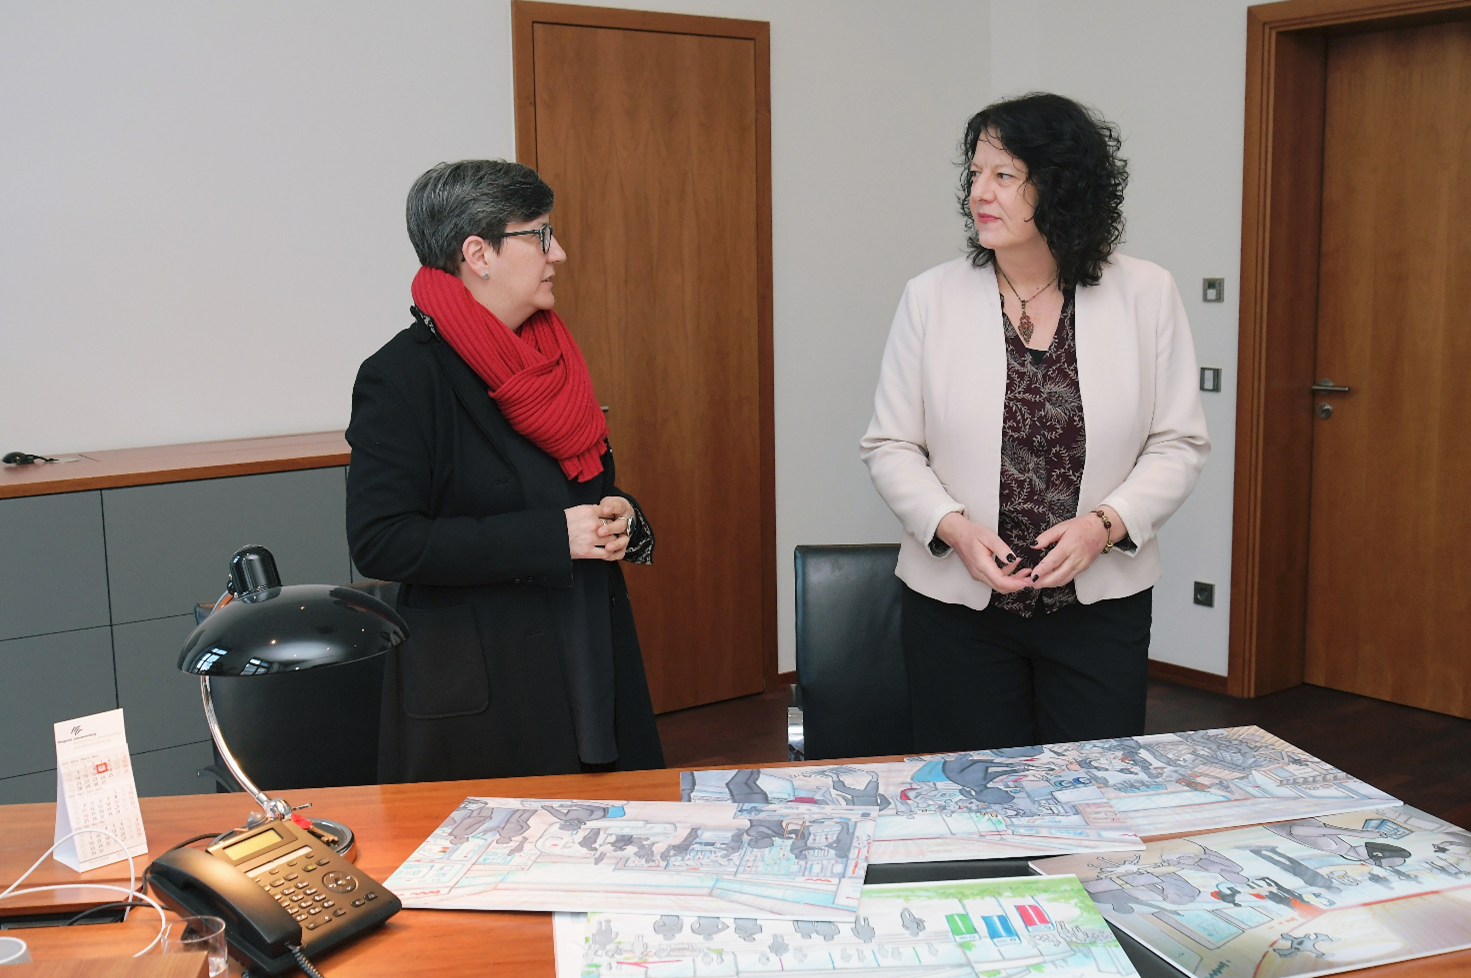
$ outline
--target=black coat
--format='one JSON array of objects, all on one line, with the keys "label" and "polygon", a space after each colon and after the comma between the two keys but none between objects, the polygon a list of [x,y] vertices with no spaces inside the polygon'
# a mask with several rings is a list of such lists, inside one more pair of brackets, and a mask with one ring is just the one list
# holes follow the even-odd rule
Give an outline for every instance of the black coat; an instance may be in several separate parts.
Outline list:
[{"label": "black coat", "polygon": [[[364,362],[355,382],[348,440],[352,448],[347,497],[347,534],[354,563],[367,576],[403,583],[398,606],[410,628],[411,638],[386,659],[378,774],[384,783],[578,772],[580,765],[556,624],[574,575],[562,508],[527,508],[514,458],[530,445],[510,427],[476,373],[434,332],[418,321]],[[618,563],[598,563],[606,569],[613,640],[617,769],[662,768],[664,764],[626,586]],[[598,496],[626,495],[615,487],[612,452],[606,453]]]}]

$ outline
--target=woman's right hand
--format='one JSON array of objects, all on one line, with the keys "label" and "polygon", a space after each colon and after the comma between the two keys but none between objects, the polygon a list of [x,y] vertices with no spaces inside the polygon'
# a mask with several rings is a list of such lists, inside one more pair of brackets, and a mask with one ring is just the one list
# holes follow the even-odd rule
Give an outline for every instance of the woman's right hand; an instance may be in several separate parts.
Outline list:
[{"label": "woman's right hand", "polygon": [[943,517],[937,527],[935,536],[954,550],[973,579],[986,584],[997,592],[1010,593],[1020,591],[1033,585],[1029,575],[1016,575],[1022,563],[994,531],[970,520],[958,512],[952,512]]},{"label": "woman's right hand", "polygon": [[567,523],[570,554],[572,559],[621,560],[627,543],[627,535],[621,535],[614,542],[598,534],[599,528],[604,525],[599,505],[588,504],[569,508],[564,511]]}]

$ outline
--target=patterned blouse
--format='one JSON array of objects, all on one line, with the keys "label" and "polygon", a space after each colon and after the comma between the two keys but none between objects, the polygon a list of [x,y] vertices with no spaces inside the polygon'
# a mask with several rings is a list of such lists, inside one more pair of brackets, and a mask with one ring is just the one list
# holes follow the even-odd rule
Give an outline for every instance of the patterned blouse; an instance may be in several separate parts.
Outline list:
[{"label": "patterned blouse", "polygon": [[[1003,415],[998,534],[1021,560],[1022,567],[1035,567],[1048,552],[1030,547],[1040,533],[1055,524],[1076,517],[1086,452],[1085,426],[1077,363],[1074,322],[1075,291],[1067,288],[1054,340],[1047,351],[1028,349],[1003,310],[1002,320],[1007,352],[1007,385]],[[993,595],[991,605],[1025,617],[1053,612],[1078,601],[1073,582],[1060,587]]]}]

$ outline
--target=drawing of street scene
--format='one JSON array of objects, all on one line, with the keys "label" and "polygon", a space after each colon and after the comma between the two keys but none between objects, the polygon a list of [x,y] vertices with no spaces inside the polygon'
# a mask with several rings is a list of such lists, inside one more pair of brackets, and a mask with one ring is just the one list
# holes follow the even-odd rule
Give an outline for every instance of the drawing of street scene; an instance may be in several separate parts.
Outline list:
[{"label": "drawing of street scene", "polygon": [[708,975],[765,975],[795,971],[907,978],[911,976],[1023,973],[1067,978],[1104,975],[1133,975],[1135,971],[1080,883],[1073,877],[1057,876],[864,886],[857,917],[850,923],[706,916],[594,913],[559,921],[557,935],[558,974],[572,978],[695,978]]},{"label": "drawing of street scene", "polygon": [[818,920],[850,920],[856,910],[874,830],[874,818],[852,809],[791,805],[686,804],[673,802],[581,801],[470,797],[384,882],[408,907],[558,911],[606,910],[783,915]]},{"label": "drawing of street scene", "polygon": [[1247,726],[1057,745],[1057,749],[1077,760],[1130,829],[1142,836],[1207,831],[1285,819],[1321,816],[1397,804],[1396,798],[1357,779],[1260,728]]},{"label": "drawing of street scene", "polygon": [[919,757],[900,762],[687,772],[681,774],[682,798],[687,801],[741,801],[845,806],[878,815],[871,860],[884,863],[1037,856],[1080,851],[1122,851],[1139,849],[1143,844],[1123,822],[1090,776],[1076,761],[1050,747],[1028,747]]},{"label": "drawing of street scene", "polygon": [[1142,853],[1120,858],[1088,854],[1039,860],[1033,866],[1042,872],[1076,874],[1105,917],[1191,976],[1221,978],[1332,973],[1471,947],[1471,833],[1406,805],[1283,822],[1153,843]]}]

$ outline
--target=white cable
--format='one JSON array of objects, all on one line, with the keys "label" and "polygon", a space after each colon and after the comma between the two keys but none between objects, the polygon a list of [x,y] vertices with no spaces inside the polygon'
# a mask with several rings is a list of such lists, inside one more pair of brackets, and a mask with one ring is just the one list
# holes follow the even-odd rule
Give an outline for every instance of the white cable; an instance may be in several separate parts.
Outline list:
[{"label": "white cable", "polygon": [[[131,897],[145,899],[160,915],[160,928],[158,933],[148,945],[133,956],[141,956],[151,950],[162,938],[167,926],[164,908],[152,898],[136,891],[136,872],[134,858],[119,838],[105,829],[83,827],[59,839],[38,858],[35,863],[0,895],[0,901],[11,896],[39,892],[79,888],[104,889],[126,893]],[[127,858],[130,874],[128,889],[111,884],[82,882],[17,889],[59,845],[82,833],[103,834],[115,843]]]}]

